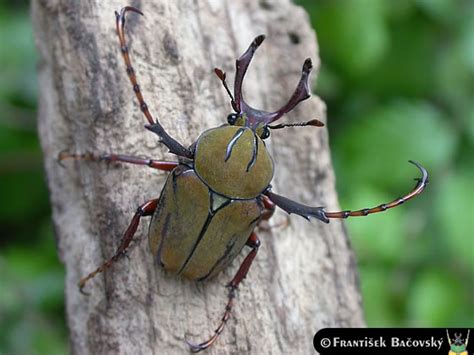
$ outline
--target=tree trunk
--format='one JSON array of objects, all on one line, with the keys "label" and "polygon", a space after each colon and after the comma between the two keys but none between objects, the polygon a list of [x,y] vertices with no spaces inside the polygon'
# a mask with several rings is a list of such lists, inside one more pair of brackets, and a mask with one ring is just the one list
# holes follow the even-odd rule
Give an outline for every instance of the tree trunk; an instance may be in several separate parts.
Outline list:
[{"label": "tree trunk", "polygon": [[[57,161],[58,152],[66,149],[71,152],[125,153],[169,160],[175,159],[157,140],[156,136],[143,128],[145,120],[137,104],[126,74],[115,31],[114,11],[126,5],[136,6],[145,13],[145,18],[129,13],[126,29],[132,59],[143,93],[152,112],[172,135],[185,145],[189,145],[206,129],[223,124],[231,109],[228,98],[212,68],[219,67],[228,73],[229,83],[233,82],[235,60],[257,34],[266,33],[267,39],[257,52],[244,83],[245,96],[253,106],[270,110],[278,107],[289,98],[298,80],[304,59],[311,56],[315,68],[311,78],[315,80],[319,63],[315,35],[303,10],[286,0],[199,1],[183,0],[133,1],[129,4],[117,1],[35,0],[32,8],[37,44],[40,55],[39,73],[40,95],[39,129],[50,191],[59,254],[66,267],[66,300],[72,352],[79,354],[165,354],[188,353],[183,336],[197,342],[207,339],[213,332],[224,311],[227,293],[223,286],[232,278],[244,256],[240,256],[229,268],[208,282],[191,282],[168,274],[155,264],[146,239],[148,218],[143,220],[128,256],[94,279],[86,286],[90,296],[79,294],[77,281],[115,252],[121,237],[138,205],[159,195],[167,174],[144,167],[83,161],[65,161],[62,168]],[[248,276],[241,286],[231,320],[209,354],[251,353],[260,354],[309,354],[313,352],[312,337],[319,328],[360,326],[364,325],[354,257],[342,222],[334,219],[329,225],[313,220],[309,222],[292,214],[288,227],[258,232],[262,245]],[[275,164],[273,191],[309,205],[338,209],[326,128],[308,127],[274,131],[267,145]],[[298,121],[318,118],[325,121],[325,105],[314,95],[283,120]],[[273,219],[282,222],[287,217],[279,210]]]}]

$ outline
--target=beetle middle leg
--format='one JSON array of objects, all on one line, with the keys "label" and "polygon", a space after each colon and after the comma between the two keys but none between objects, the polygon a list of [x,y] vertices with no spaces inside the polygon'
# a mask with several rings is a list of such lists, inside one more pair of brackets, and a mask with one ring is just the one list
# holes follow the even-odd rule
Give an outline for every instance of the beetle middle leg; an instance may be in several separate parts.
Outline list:
[{"label": "beetle middle leg", "polygon": [[272,202],[268,196],[263,195],[262,198],[262,202],[265,209],[262,215],[261,220],[261,221],[265,220],[269,220],[274,214],[276,209],[276,204]]},{"label": "beetle middle leg", "polygon": [[[271,226],[268,222],[273,216],[275,212],[277,205],[271,201],[269,197],[265,195],[261,195],[264,210],[261,216],[260,220],[257,225],[260,230],[269,231],[275,228],[286,228],[289,224],[289,220],[288,216],[285,216],[285,220],[277,223]],[[262,222],[267,222],[263,225]]]},{"label": "beetle middle leg", "polygon": [[99,155],[91,153],[79,154],[72,154],[64,151],[58,154],[58,161],[60,162],[67,159],[73,159],[77,160],[79,159],[95,161],[114,162],[120,162],[138,165],[145,165],[155,169],[166,171],[170,171],[180,164],[176,162],[155,160],[153,159],[133,156],[117,154],[103,154]]},{"label": "beetle middle leg", "polygon": [[214,332],[214,333],[208,340],[198,344],[194,344],[186,340],[187,344],[189,345],[192,352],[196,353],[206,349],[213,344],[222,332],[229,318],[230,318],[232,309],[234,304],[234,300],[238,287],[241,282],[247,275],[251,265],[257,254],[260,245],[260,241],[254,231],[252,233],[246,243],[252,249],[243,261],[234,277],[226,287],[229,289],[228,297],[228,301],[226,305],[224,314],[219,325]]},{"label": "beetle middle leg", "polygon": [[91,279],[100,273],[107,269],[115,262],[123,256],[126,255],[126,251],[132,241],[138,227],[141,217],[148,216],[152,215],[156,209],[159,199],[155,199],[147,202],[139,206],[122,238],[121,242],[114,255],[110,259],[106,261],[95,270],[79,281],[78,286],[81,293],[85,293],[83,289],[87,281]]}]

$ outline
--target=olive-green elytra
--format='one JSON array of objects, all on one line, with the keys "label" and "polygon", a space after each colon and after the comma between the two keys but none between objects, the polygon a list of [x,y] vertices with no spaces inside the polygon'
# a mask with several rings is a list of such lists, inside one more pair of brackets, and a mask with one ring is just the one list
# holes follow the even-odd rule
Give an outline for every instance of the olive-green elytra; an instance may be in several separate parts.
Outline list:
[{"label": "olive-green elytra", "polygon": [[232,200],[223,198],[210,191],[192,169],[180,165],[169,175],[160,198],[160,203],[153,216],[149,228],[149,238],[150,248],[157,261],[167,270],[174,273],[178,273],[189,279],[206,279],[213,276],[226,267],[242,249],[260,217],[263,209],[260,202],[255,199],[243,200]]},{"label": "olive-green elytra", "polygon": [[199,177],[214,191],[229,198],[240,199],[254,198],[261,194],[269,185],[273,175],[273,162],[263,142],[251,129],[235,126],[225,126],[205,131],[197,140],[195,155],[195,170]]}]

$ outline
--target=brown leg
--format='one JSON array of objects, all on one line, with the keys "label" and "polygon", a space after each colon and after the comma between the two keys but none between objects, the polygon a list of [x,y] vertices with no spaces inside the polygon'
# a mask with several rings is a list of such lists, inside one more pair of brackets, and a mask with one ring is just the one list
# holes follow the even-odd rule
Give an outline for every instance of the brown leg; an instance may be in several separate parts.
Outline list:
[{"label": "brown leg", "polygon": [[80,292],[86,294],[83,289],[87,281],[91,279],[108,268],[121,257],[125,255],[127,249],[132,241],[140,221],[140,218],[144,216],[148,216],[152,215],[156,208],[158,203],[159,199],[155,199],[147,202],[142,205],[138,208],[129,225],[125,232],[120,244],[115,254],[110,259],[106,261],[94,271],[89,274],[83,278],[79,281],[78,285]]},{"label": "brown leg", "polygon": [[272,202],[268,196],[264,195],[262,195],[262,200],[265,210],[263,213],[261,220],[268,220],[272,217],[275,212],[276,208],[276,204]]},{"label": "brown leg", "polygon": [[416,178],[417,183],[413,190],[405,195],[385,204],[382,204],[376,207],[357,210],[358,211],[348,211],[326,212],[323,207],[313,207],[301,204],[291,200],[283,196],[278,195],[269,190],[265,191],[264,193],[270,200],[289,214],[293,213],[301,216],[306,219],[313,217],[319,219],[328,224],[330,218],[346,218],[356,216],[365,216],[373,213],[382,212],[388,209],[396,207],[416,196],[422,193],[428,183],[428,173],[425,168],[416,162],[410,161],[413,164],[419,169],[422,175],[421,178]]},{"label": "brown leg", "polygon": [[257,254],[260,242],[255,232],[252,232],[246,244],[253,249],[250,252],[245,258],[235,276],[227,286],[229,288],[228,299],[224,314],[219,325],[212,336],[208,340],[198,344],[194,344],[186,340],[187,344],[190,346],[190,350],[194,353],[196,353],[206,349],[211,346],[222,332],[229,318],[230,318],[236,292],[237,289],[241,281],[245,278],[254,259]]},{"label": "brown leg", "polygon": [[90,153],[80,154],[71,154],[65,151],[64,151],[59,154],[58,159],[59,163],[63,160],[70,159],[81,159],[94,161],[115,162],[120,162],[133,164],[140,165],[145,165],[155,169],[166,171],[170,171],[180,164],[177,162],[162,161],[132,156],[116,154],[106,154],[98,155]]},{"label": "brown leg", "polygon": [[142,12],[135,8],[130,6],[128,6],[121,9],[120,13],[116,13],[116,29],[120,44],[121,48],[122,55],[124,59],[126,66],[126,70],[138,101],[141,109],[149,123],[151,125],[155,123],[155,121],[149,110],[147,105],[140,90],[136,76],[131,61],[127,45],[126,44],[124,29],[125,21],[125,12],[130,11],[135,12],[143,16]]},{"label": "brown leg", "polygon": [[424,189],[428,183],[428,174],[425,168],[424,168],[416,162],[410,161],[413,164],[418,167],[422,174],[422,178],[416,178],[417,183],[414,189],[407,194],[401,197],[397,198],[390,202],[382,204],[378,206],[372,208],[368,208],[362,209],[355,211],[350,211],[324,212],[327,218],[345,218],[359,216],[366,216],[373,213],[382,212],[388,209],[396,207],[400,205],[414,197],[422,193]]},{"label": "brown leg", "polygon": [[[259,229],[264,231],[268,231],[272,230],[276,228],[286,228],[289,224],[289,220],[288,216],[285,216],[285,220],[273,225],[269,225],[268,222],[274,214],[276,209],[276,204],[273,203],[268,196],[262,194],[262,201],[265,209],[260,220],[257,225]],[[267,222],[267,223],[263,224],[261,222]]]},{"label": "brown leg", "polygon": [[145,127],[159,136],[162,143],[169,148],[170,152],[174,154],[192,159],[193,157],[193,152],[183,146],[168,134],[158,121],[154,119],[150,112],[141,92],[135,73],[130,60],[129,51],[125,38],[124,26],[126,20],[125,15],[128,10],[143,15],[143,13],[134,7],[128,6],[121,9],[120,13],[116,13],[116,29],[120,44],[122,53],[126,66],[126,71],[130,80],[141,110],[145,116],[149,124]]}]

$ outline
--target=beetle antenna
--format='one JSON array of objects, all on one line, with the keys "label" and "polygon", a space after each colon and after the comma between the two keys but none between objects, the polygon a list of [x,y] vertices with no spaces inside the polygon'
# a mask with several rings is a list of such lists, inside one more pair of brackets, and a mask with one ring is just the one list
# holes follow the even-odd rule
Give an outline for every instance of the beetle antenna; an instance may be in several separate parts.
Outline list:
[{"label": "beetle antenna", "polygon": [[309,121],[303,122],[289,123],[274,125],[267,125],[268,128],[273,129],[281,129],[287,127],[301,127],[308,126],[323,127],[324,123],[316,119],[314,119]]},{"label": "beetle antenna", "polygon": [[222,69],[216,68],[214,70],[215,73],[221,81],[228,94],[231,99],[231,104],[233,108],[236,112],[238,112],[235,100],[226,82],[226,73],[221,70]]}]

